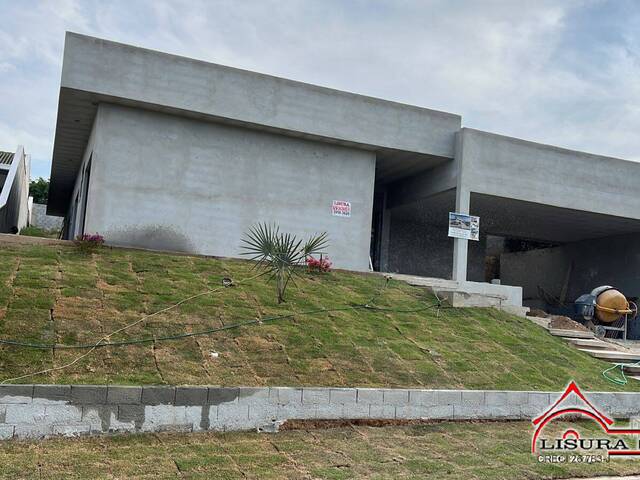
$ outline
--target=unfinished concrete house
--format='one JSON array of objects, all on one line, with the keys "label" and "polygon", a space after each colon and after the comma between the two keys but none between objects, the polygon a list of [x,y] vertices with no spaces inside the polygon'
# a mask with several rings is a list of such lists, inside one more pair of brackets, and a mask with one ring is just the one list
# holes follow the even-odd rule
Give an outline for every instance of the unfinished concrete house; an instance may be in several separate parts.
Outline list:
[{"label": "unfinished concrete house", "polygon": [[[572,298],[600,284],[616,284],[630,295],[640,295],[640,163],[573,151],[466,128],[458,115],[378,99],[176,56],[68,32],[66,38],[48,208],[48,213],[65,217],[65,237],[70,238],[85,233],[101,233],[109,244],[181,251],[220,256],[239,256],[242,233],[257,222],[276,222],[282,229],[302,236],[326,230],[331,242],[328,252],[336,267],[364,271],[370,269],[443,279],[473,291],[494,292],[509,305],[536,305],[552,298]],[[448,211],[480,216],[480,241],[448,238]]]},{"label": "unfinished concrete house", "polygon": [[29,189],[30,167],[30,155],[25,154],[23,146],[19,146],[15,152],[0,151],[0,233],[17,233],[29,224],[30,210]]}]

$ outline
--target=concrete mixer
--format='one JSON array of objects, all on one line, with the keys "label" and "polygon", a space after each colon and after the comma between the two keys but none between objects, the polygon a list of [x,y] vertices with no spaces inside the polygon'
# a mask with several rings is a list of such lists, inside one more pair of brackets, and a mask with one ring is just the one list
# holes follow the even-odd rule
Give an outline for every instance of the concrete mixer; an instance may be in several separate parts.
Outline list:
[{"label": "concrete mixer", "polygon": [[628,321],[636,317],[639,308],[634,303],[629,301],[622,292],[611,286],[603,286],[595,288],[590,294],[581,295],[575,302],[576,316],[580,319],[589,322],[597,336],[604,336],[609,332],[621,332],[623,340],[627,340]]}]

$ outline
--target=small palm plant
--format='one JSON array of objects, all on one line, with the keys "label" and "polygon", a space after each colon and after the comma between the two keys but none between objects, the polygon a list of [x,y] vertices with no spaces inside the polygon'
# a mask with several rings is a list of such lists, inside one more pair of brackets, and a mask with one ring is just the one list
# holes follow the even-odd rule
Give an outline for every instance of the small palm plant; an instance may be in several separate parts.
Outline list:
[{"label": "small palm plant", "polygon": [[328,246],[327,232],[310,237],[306,242],[289,233],[281,233],[278,226],[261,223],[251,227],[242,241],[243,255],[251,256],[251,260],[257,261],[256,268],[264,269],[264,274],[269,274],[269,280],[275,280],[278,303],[284,302],[284,294],[287,287],[298,267],[304,265],[309,255],[318,254]]}]

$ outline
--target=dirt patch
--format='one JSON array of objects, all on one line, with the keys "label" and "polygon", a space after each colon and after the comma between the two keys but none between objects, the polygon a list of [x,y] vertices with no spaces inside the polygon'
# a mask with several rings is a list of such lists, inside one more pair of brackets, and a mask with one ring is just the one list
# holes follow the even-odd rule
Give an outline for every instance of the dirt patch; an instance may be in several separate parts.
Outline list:
[{"label": "dirt patch", "polygon": [[[359,419],[355,420],[287,420],[280,426],[279,430],[318,430],[349,427],[354,426],[382,427],[397,426],[425,425],[450,422],[450,420],[423,420],[417,419],[413,420],[391,419],[384,420],[382,419]],[[495,423],[498,421],[492,420],[467,420],[463,423],[479,424],[484,423]]]},{"label": "dirt patch", "polygon": [[552,316],[549,327],[553,329],[568,330],[572,330],[576,331],[589,332],[589,330],[583,325],[567,317],[563,316]]}]

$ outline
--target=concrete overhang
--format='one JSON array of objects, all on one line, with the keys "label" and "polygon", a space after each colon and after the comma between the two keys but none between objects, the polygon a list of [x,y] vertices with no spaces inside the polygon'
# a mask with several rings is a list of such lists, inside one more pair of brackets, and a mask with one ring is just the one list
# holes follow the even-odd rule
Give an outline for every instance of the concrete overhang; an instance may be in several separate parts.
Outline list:
[{"label": "concrete overhang", "polygon": [[[471,193],[470,213],[480,217],[480,228],[482,233],[513,238],[563,244],[578,241],[640,232],[640,220],[636,219],[577,210],[489,195]],[[455,210],[455,189],[392,209],[392,218],[404,221],[436,226],[446,229],[448,212]]]},{"label": "concrete overhang", "polygon": [[583,211],[615,217],[640,220],[640,198],[638,186],[640,182],[640,162],[626,160],[587,153],[466,128],[461,130],[462,142],[462,185],[464,189],[475,193],[561,208],[566,210]]},{"label": "concrete overhang", "polygon": [[[69,32],[66,34],[48,208],[48,214],[65,215],[99,102],[112,103],[253,128],[299,137],[361,148],[377,152],[384,178],[398,178],[398,174],[409,174],[426,161],[428,167],[454,157],[455,135],[461,125],[461,117],[453,114],[412,106],[168,54]],[[404,158],[400,172],[394,170],[393,163],[396,158]]]}]

